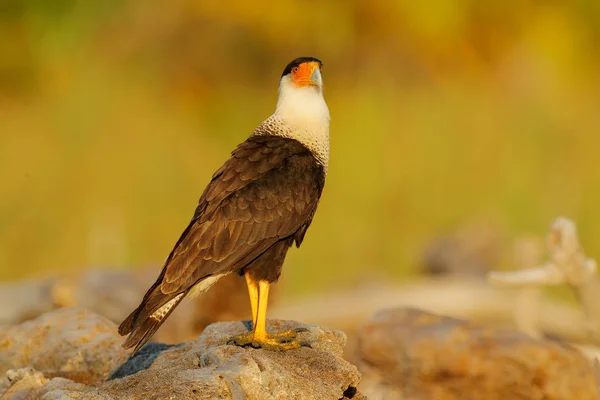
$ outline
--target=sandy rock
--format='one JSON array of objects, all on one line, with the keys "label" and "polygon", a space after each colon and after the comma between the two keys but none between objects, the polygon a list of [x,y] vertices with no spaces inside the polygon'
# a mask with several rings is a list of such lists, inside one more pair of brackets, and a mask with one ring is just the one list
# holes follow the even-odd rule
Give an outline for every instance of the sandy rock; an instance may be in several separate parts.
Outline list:
[{"label": "sandy rock", "polygon": [[75,399],[73,397],[69,397],[67,392],[75,393],[84,397],[74,397],[76,398],[88,399],[92,400],[109,399],[96,396],[92,399],[85,396],[86,385],[63,378],[58,378],[48,379],[40,372],[30,367],[7,371],[4,381],[0,385],[0,393],[2,400],[35,400],[39,399],[48,400],[62,400]]},{"label": "sandy rock", "polygon": [[127,358],[127,354],[121,347],[122,339],[118,334],[114,323],[94,313],[82,309],[66,308],[52,311],[37,318],[18,325],[0,327],[0,374],[4,375],[9,369],[31,367],[40,372],[46,377],[65,377],[77,382],[90,383],[105,380],[115,368]]},{"label": "sandy rock", "polygon": [[[280,353],[227,345],[230,336],[246,331],[249,327],[241,322],[218,323],[209,326],[197,340],[178,346],[147,353],[141,358],[156,357],[149,368],[123,378],[111,380],[100,387],[98,393],[113,396],[119,394],[132,399],[168,398],[187,399],[342,399],[346,394],[355,399],[359,376],[357,369],[342,358],[345,336],[342,332],[315,326],[307,326],[291,321],[269,321],[270,330],[277,331],[303,327],[309,330],[299,334],[301,339],[311,343],[312,348],[307,347]],[[133,373],[142,362],[134,359],[129,361],[133,364],[127,373]],[[169,386],[160,382],[171,382]],[[130,368],[127,364],[121,368]]]},{"label": "sandy rock", "polygon": [[17,400],[34,399],[37,390],[47,383],[48,379],[41,373],[28,366],[27,368],[15,369],[8,370],[3,378],[0,382],[0,395],[2,395],[2,399],[11,400]]},{"label": "sandy rock", "polygon": [[42,387],[35,393],[36,399],[47,400],[113,400],[121,399],[121,397],[114,398],[109,396],[96,393],[94,386],[87,386],[84,384],[74,382],[64,378],[52,378],[47,384]]},{"label": "sandy rock", "polygon": [[[114,371],[110,379],[106,381],[99,380],[93,385],[78,383],[73,380],[57,377],[49,379],[51,374],[37,372],[41,369],[55,371],[66,362],[57,351],[43,358],[57,361],[44,363],[30,355],[29,359],[38,371],[31,368],[8,371],[4,382],[0,388],[0,396],[10,394],[10,400],[37,399],[49,400],[68,399],[108,400],[113,399],[178,399],[255,399],[259,400],[282,399],[365,399],[357,390],[360,376],[356,368],[342,358],[346,337],[342,332],[316,326],[299,324],[295,321],[269,321],[269,329],[275,331],[302,328],[307,330],[299,333],[299,338],[312,346],[284,352],[271,352],[260,349],[242,348],[227,344],[231,336],[247,331],[249,324],[241,322],[217,323],[209,326],[197,340],[177,345],[151,343]],[[85,364],[87,376],[94,376],[96,370],[106,371],[105,365],[115,358],[112,349],[113,332],[109,332],[110,340],[104,340],[107,350],[104,361]],[[63,328],[76,324],[64,322],[69,316],[85,327],[90,325],[84,321],[97,318],[94,314],[80,315],[81,310],[64,310],[60,318],[53,317]],[[77,353],[88,347],[89,341],[82,340],[73,344],[73,351]],[[50,335],[46,334],[43,340],[62,345]],[[60,336],[59,332],[51,328],[53,334]],[[40,318],[48,322],[50,315]],[[36,348],[29,354],[37,354]],[[105,334],[96,330],[98,336]],[[118,359],[122,353],[116,353]]]},{"label": "sandy rock", "polygon": [[30,279],[21,281],[7,282],[0,282],[0,325],[9,324],[15,324],[38,316],[56,308],[52,298],[52,289],[56,282],[56,279]]},{"label": "sandy rock", "polygon": [[360,389],[372,400],[385,399],[438,400],[469,399],[503,400],[507,399],[582,400],[594,400],[598,397],[591,363],[573,348],[553,341],[534,339],[516,331],[485,328],[466,321],[436,315],[414,309],[401,308],[378,312],[359,332],[359,351],[364,363],[359,366],[364,377]]}]

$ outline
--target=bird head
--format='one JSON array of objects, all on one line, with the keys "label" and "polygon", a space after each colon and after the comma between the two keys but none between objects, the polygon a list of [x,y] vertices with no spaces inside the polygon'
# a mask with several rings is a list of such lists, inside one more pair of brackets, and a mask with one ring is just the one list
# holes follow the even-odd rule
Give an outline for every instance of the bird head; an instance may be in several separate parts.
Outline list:
[{"label": "bird head", "polygon": [[321,72],[322,66],[322,62],[316,58],[310,57],[301,57],[292,61],[287,65],[282,74],[282,81],[286,80],[294,84],[296,88],[313,87],[321,89],[323,84]]},{"label": "bird head", "polygon": [[323,81],[321,73],[322,65],[321,61],[312,57],[300,57],[290,62],[285,68],[281,77],[279,88],[279,95],[276,114],[284,119],[289,124],[306,129],[316,129],[315,126],[324,127],[323,129],[328,129],[329,113],[327,106],[323,98]]}]

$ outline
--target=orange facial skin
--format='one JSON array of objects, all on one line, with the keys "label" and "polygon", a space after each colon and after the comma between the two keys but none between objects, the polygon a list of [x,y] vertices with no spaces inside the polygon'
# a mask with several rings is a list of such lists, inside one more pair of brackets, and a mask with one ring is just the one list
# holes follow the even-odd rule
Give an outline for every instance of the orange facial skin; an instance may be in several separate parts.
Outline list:
[{"label": "orange facial skin", "polygon": [[313,77],[313,73],[317,67],[320,71],[322,65],[318,62],[313,61],[311,62],[306,62],[294,67],[291,72],[293,80],[297,87],[301,87],[309,85],[317,86],[321,85],[317,82],[314,82],[311,78]]}]

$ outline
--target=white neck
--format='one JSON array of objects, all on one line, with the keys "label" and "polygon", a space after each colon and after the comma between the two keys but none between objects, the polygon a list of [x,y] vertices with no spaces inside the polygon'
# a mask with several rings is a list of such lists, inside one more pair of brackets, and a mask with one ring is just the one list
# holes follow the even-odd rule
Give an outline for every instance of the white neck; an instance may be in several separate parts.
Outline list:
[{"label": "white neck", "polygon": [[[279,89],[279,96],[276,110],[274,114],[262,123],[254,134],[273,134],[297,140],[310,150],[326,169],[329,158],[329,123],[330,117],[328,108],[323,97],[321,88],[314,86],[296,87],[288,75],[281,78]],[[263,129],[268,128],[268,133]]]},{"label": "white neck", "polygon": [[290,123],[296,124],[300,127],[320,127],[324,124],[328,126],[330,117],[328,108],[323,97],[322,90],[320,87],[312,86],[296,87],[289,76],[284,76],[281,80],[279,88],[279,96],[277,106],[275,113]]}]

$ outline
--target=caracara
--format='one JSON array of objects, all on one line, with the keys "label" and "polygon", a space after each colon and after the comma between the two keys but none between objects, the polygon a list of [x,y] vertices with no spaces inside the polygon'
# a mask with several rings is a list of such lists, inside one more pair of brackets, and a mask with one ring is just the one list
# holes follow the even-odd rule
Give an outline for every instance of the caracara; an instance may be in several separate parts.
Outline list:
[{"label": "caracara", "polygon": [[123,345],[137,352],[151,337],[181,301],[204,291],[225,275],[233,273],[245,276],[252,310],[253,328],[251,332],[232,338],[231,343],[276,351],[297,348],[302,345],[294,337],[294,332],[266,333],[266,312],[270,285],[278,280],[286,254],[294,242],[299,247],[316,211],[326,177],[329,154],[329,112],[322,93],[321,63],[317,58],[303,57],[294,60],[287,65],[280,79],[278,100],[275,112],[257,127],[250,137],[238,146],[222,167],[216,171],[201,197],[192,219],[169,255],[157,280],[147,292],[139,306],[120,324],[119,333],[128,336]]}]

